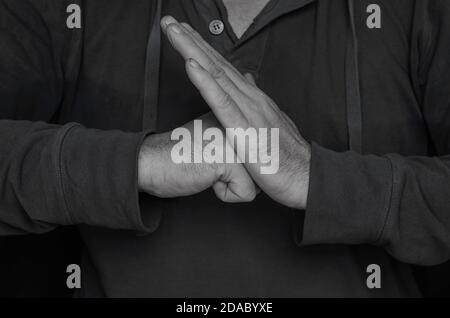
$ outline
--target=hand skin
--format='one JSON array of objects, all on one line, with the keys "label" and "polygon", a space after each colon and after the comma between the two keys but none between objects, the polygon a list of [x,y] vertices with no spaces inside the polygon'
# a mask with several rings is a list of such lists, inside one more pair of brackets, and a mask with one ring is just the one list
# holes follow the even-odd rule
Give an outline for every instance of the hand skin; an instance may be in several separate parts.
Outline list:
[{"label": "hand skin", "polygon": [[[209,164],[205,163],[197,164],[175,164],[171,157],[171,152],[177,141],[171,141],[171,132],[167,133],[152,135],[145,139],[140,151],[138,170],[139,187],[141,191],[162,198],[173,198],[194,195],[212,187],[218,198],[224,202],[231,203],[237,203],[250,202],[254,200],[258,192],[253,181],[242,164]],[[211,127],[221,127],[211,112],[198,119],[202,121],[204,131]],[[193,135],[193,123],[190,123],[183,127],[190,129]],[[192,151],[201,151],[202,147],[196,147],[192,146]]]},{"label": "hand skin", "polygon": [[311,154],[310,146],[304,139],[295,125],[286,114],[281,111],[275,103],[254,84],[250,78],[242,75],[227,61],[205,41],[201,37],[198,33],[185,23],[179,23],[172,17],[164,17],[161,22],[163,31],[175,49],[182,55],[186,62],[186,71],[191,81],[199,91],[223,127],[228,128],[278,128],[280,136],[279,144],[280,158],[279,171],[272,175],[264,175],[260,173],[260,164],[251,164],[245,163],[245,167],[258,186],[268,195],[277,202],[294,209],[306,209],[308,196]]}]

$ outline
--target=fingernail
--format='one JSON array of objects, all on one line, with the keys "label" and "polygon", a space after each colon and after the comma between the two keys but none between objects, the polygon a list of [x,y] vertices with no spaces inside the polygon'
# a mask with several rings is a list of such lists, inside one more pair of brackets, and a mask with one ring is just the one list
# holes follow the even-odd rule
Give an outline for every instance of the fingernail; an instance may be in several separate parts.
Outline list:
[{"label": "fingernail", "polygon": [[167,16],[163,18],[161,22],[163,28],[165,28],[171,24],[173,23],[177,23],[177,22],[174,18],[170,16]]},{"label": "fingernail", "polygon": [[177,34],[181,34],[181,30],[179,26],[174,24],[171,24],[170,26],[170,30],[175,33]]},{"label": "fingernail", "polygon": [[199,64],[197,61],[191,58],[189,60],[189,65],[194,68],[199,68],[200,65]]}]

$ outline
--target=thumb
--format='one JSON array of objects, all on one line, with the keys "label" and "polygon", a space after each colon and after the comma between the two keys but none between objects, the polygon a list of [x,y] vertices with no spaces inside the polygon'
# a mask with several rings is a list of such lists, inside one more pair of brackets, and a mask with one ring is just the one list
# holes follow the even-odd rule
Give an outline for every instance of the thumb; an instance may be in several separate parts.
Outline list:
[{"label": "thumb", "polygon": [[243,165],[239,164],[226,164],[226,170],[227,170],[213,186],[213,188],[218,198],[224,202],[231,203],[240,203],[253,201],[259,192],[250,176],[249,175]]}]

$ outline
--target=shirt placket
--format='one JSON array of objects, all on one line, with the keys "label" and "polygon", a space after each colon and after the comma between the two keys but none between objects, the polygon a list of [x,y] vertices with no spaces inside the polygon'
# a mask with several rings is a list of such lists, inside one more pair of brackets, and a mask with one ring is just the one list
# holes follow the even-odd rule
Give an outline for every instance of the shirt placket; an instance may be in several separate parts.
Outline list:
[{"label": "shirt placket", "polygon": [[227,11],[221,0],[191,0],[192,2],[186,4],[186,10],[193,26],[210,44],[215,49],[220,53],[242,73],[251,73],[257,79],[259,70],[265,50],[266,42],[269,34],[269,30],[262,30],[248,39],[238,39],[235,34],[228,20]]}]

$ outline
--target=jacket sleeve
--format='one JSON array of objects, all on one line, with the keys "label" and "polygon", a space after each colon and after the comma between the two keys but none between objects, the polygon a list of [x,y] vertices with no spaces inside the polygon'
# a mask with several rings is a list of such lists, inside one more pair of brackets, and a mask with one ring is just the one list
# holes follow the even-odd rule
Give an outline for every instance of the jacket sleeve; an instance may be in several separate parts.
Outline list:
[{"label": "jacket sleeve", "polygon": [[405,157],[395,154],[389,154],[384,156],[362,155],[353,152],[339,153],[324,148],[314,143],[312,149],[312,161],[309,199],[303,227],[303,236],[298,238],[301,245],[326,244],[371,244],[383,247],[398,260],[409,263],[421,265],[435,265],[450,260],[450,52],[450,2],[437,0],[423,1],[418,0],[415,21],[420,27],[415,30],[416,36],[412,48],[418,51],[414,55],[417,63],[413,70],[417,85],[421,91],[423,112],[437,157]]},{"label": "jacket sleeve", "polygon": [[62,126],[47,124],[59,109],[63,88],[60,72],[56,58],[51,50],[51,41],[40,13],[48,9],[38,6],[46,1],[24,1],[0,0],[0,227],[0,235],[9,235],[47,232],[60,225],[84,224],[115,229],[126,229],[148,232],[149,228],[142,221],[139,205],[137,183],[137,163],[140,146],[145,134],[87,129],[77,124],[69,124]]}]

